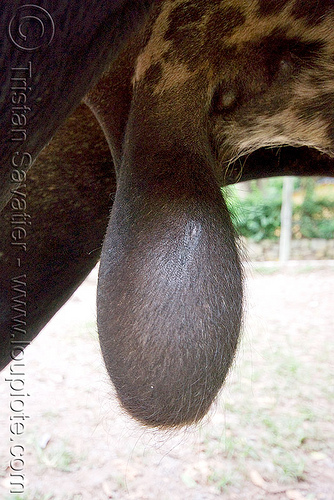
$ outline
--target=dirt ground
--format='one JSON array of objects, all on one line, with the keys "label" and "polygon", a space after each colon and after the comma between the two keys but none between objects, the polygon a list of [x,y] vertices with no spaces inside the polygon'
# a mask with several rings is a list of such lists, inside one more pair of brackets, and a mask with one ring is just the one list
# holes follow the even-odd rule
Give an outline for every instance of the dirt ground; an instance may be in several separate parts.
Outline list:
[{"label": "dirt ground", "polygon": [[119,409],[101,359],[95,325],[96,269],[26,351],[24,360],[25,402],[24,433],[14,441],[22,452],[22,462],[12,462],[23,475],[24,492],[12,494],[10,474],[10,408],[9,367],[2,374],[0,381],[0,498],[7,500],[104,500],[108,499],[159,500],[286,500],[334,500],[333,347],[334,313],[334,265],[302,263],[277,272],[271,265],[247,271],[247,310],[242,344],[227,383],[209,416],[200,426],[171,434],[145,430],[135,423]]}]

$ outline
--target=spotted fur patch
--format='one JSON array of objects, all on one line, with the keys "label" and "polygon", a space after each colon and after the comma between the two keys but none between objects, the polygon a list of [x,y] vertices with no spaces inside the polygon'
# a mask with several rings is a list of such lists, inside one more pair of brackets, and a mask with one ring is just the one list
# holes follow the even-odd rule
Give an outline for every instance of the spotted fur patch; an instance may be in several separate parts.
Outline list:
[{"label": "spotted fur patch", "polygon": [[302,2],[298,0],[224,0],[218,1],[166,0],[153,24],[152,34],[138,58],[134,80],[134,84],[148,87],[153,95],[178,103],[178,108],[187,113],[186,103],[190,102],[189,93],[193,92],[193,103],[200,98],[198,92],[206,93],[206,108],[208,127],[222,163],[264,146],[290,145],[297,146],[308,145],[330,154],[334,154],[334,0]]}]

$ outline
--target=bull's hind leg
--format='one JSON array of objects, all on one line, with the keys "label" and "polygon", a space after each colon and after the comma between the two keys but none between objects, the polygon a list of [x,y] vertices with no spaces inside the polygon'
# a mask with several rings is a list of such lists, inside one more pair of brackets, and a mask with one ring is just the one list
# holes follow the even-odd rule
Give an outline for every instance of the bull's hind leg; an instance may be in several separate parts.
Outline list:
[{"label": "bull's hind leg", "polygon": [[[0,368],[4,367],[19,350],[32,340],[80,284],[99,259],[104,235],[115,188],[114,170],[108,146],[99,125],[86,105],[81,105],[58,132],[49,146],[45,148],[21,185],[14,193],[11,201],[0,215],[1,244],[0,249]],[[14,170],[12,175],[18,178],[19,172]]]}]

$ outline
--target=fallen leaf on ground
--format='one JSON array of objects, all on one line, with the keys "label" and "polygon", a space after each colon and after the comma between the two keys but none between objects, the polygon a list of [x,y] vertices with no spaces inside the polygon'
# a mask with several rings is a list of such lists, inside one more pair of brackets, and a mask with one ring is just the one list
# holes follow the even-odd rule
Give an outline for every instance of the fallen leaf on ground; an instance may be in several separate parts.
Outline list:
[{"label": "fallen leaf on ground", "polygon": [[249,475],[251,480],[254,485],[259,487],[265,490],[267,489],[267,484],[258,471],[255,470],[251,470]]}]

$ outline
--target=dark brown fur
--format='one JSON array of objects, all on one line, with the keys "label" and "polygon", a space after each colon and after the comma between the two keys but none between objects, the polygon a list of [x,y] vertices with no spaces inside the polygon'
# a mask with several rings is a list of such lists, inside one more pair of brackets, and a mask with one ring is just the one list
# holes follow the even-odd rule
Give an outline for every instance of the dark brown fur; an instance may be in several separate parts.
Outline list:
[{"label": "dark brown fur", "polygon": [[[12,360],[14,349],[19,346],[25,347],[68,299],[99,259],[106,226],[116,187],[115,176],[110,152],[102,131],[87,106],[82,104],[60,129],[52,142],[41,154],[17,190],[13,181],[12,199],[1,214],[0,223],[0,319],[0,369]],[[22,240],[26,246],[13,246],[12,230],[26,233]],[[13,170],[13,178],[19,175]]]},{"label": "dark brown fur", "polygon": [[[141,423],[164,428],[191,423],[203,417],[222,385],[237,347],[242,317],[242,273],[234,233],[226,206],[220,192],[220,185],[241,180],[281,174],[298,175],[334,174],[334,63],[334,2],[288,0],[275,2],[258,0],[165,0],[154,10],[145,28],[136,34],[122,53],[87,96],[86,102],[96,116],[109,144],[117,177],[117,190],[103,246],[98,289],[98,328],[104,359],[122,405]],[[105,211],[113,185],[111,180],[104,189],[100,184],[98,199],[89,188],[86,200],[74,194],[75,222],[67,232],[54,209],[54,200],[49,196],[43,203],[51,218],[57,220],[64,239],[76,236],[70,247],[80,253],[94,248],[106,223]],[[93,149],[97,131],[90,117],[86,117],[94,134],[78,126],[73,140],[84,140],[86,150],[91,173],[99,179],[106,175],[104,167],[105,143],[101,151]],[[36,261],[41,267],[39,283],[47,276],[51,257],[45,247],[50,236],[41,213],[41,203],[35,203],[36,219],[41,228],[42,244],[36,248]],[[80,216],[81,207],[94,218],[95,210],[102,213],[96,234],[86,231],[85,247],[75,229],[85,229],[87,218]],[[80,274],[80,266],[63,272],[64,289],[69,290]],[[36,189],[29,195],[33,200],[49,181],[35,177]],[[70,188],[59,174],[56,184],[60,190]],[[61,137],[54,152],[62,149],[62,140],[69,142],[70,138]],[[73,174],[75,184],[82,187],[86,184]],[[75,163],[70,155],[68,169],[74,171]],[[42,293],[36,304],[47,299]],[[54,161],[54,169],[60,169],[59,162]],[[95,157],[96,169],[90,164]]]},{"label": "dark brown fur", "polygon": [[[22,0],[1,0],[0,30],[1,34],[0,59],[1,74],[0,79],[0,211],[10,198],[12,159],[14,154],[27,152],[33,160],[51,139],[58,128],[75,109],[92,85],[96,82],[110,62],[116,57],[126,41],[142,21],[150,7],[162,0],[113,0],[109,1],[91,0],[62,0],[38,2],[26,2]],[[24,166],[27,171],[27,161]]]}]

